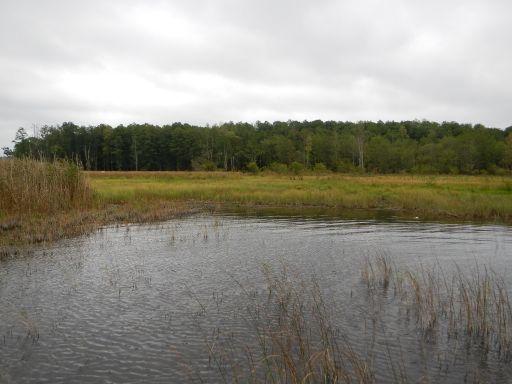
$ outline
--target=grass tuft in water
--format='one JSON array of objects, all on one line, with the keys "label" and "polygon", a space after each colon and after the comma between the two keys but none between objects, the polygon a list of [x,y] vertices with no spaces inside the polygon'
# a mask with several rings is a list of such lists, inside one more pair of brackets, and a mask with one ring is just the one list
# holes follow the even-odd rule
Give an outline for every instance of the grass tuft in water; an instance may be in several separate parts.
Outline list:
[{"label": "grass tuft in water", "polygon": [[391,283],[396,299],[413,311],[418,326],[425,336],[443,333],[448,339],[462,339],[487,352],[494,352],[501,360],[510,361],[512,357],[512,311],[508,289],[503,279],[494,272],[478,265],[470,272],[464,272],[459,268],[449,276],[440,267],[422,268],[418,271],[386,267],[392,263],[388,258],[381,256],[366,261],[362,269],[362,279],[371,292],[377,293],[379,289],[386,290]]},{"label": "grass tuft in water", "polygon": [[317,280],[313,278],[306,281],[291,275],[285,266],[277,273],[269,267],[264,267],[265,291],[258,293],[247,291],[243,285],[239,283],[239,287],[249,300],[244,317],[250,333],[246,335],[246,342],[236,338],[224,340],[215,333],[207,339],[210,360],[220,374],[224,382],[230,383],[375,383],[375,375],[371,356],[363,356],[352,347],[351,343],[340,334],[339,328],[335,326],[329,306],[325,301]]}]

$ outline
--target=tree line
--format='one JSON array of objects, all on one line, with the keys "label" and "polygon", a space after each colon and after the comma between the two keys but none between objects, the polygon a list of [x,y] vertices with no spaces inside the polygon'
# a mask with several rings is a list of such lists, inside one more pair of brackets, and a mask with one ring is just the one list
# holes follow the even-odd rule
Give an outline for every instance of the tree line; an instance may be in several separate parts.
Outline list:
[{"label": "tree line", "polygon": [[103,124],[95,126],[79,126],[69,122],[56,126],[43,126],[37,135],[31,136],[21,127],[16,134],[13,149],[3,148],[7,156],[70,159],[77,161],[87,170],[224,170],[228,171],[268,169],[276,171],[311,169],[343,172],[410,173],[449,173],[453,174],[508,173],[512,170],[512,126],[504,130],[476,125],[451,122],[412,121],[344,122],[314,120],[316,121],[258,122],[254,124],[232,122],[206,127],[177,123],[169,125],[133,124],[114,127]]}]

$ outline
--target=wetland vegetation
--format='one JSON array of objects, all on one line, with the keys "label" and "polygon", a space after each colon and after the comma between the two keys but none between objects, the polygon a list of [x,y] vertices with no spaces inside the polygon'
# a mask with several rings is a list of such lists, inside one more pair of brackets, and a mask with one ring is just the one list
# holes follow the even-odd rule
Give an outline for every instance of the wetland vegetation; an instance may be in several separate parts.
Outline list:
[{"label": "wetland vegetation", "polygon": [[[456,266],[448,271],[438,264],[400,269],[390,257],[380,255],[368,259],[361,265],[361,277],[367,291],[356,285],[350,295],[364,295],[362,305],[369,321],[365,332],[371,335],[367,350],[346,335],[340,325],[343,321],[338,316],[346,316],[336,302],[324,294],[316,276],[296,275],[291,267],[284,264],[276,270],[264,265],[265,289],[262,294],[240,287],[249,303],[245,313],[248,326],[258,343],[246,344],[242,339],[222,338],[219,330],[208,339],[210,355],[225,382],[280,383],[377,383],[381,382],[408,383],[450,382],[445,366],[450,365],[450,355],[438,354],[436,362],[429,367],[426,356],[424,369],[411,374],[400,346],[400,354],[393,354],[386,346],[380,350],[384,356],[375,357],[375,344],[382,329],[393,327],[385,312],[398,311],[392,321],[407,322],[420,344],[453,348],[454,354],[460,348],[468,353],[476,352],[483,361],[500,361],[506,364],[512,359],[512,312],[507,285],[501,276],[476,263],[473,269],[463,271]],[[486,382],[478,369],[465,373],[464,382]],[[382,366],[382,360],[387,360],[387,366]]]},{"label": "wetland vegetation", "polygon": [[343,209],[378,210],[389,210],[409,218],[418,216],[423,219],[455,218],[461,220],[481,220],[511,222],[512,218],[512,181],[509,177],[491,176],[464,176],[376,175],[322,174],[285,175],[269,172],[256,175],[226,172],[88,172],[92,186],[101,199],[115,203],[137,200],[160,200],[209,202],[256,206],[266,206],[325,207]]},{"label": "wetland vegetation", "polygon": [[107,0],[72,1],[0,0],[0,384],[512,384],[512,0],[429,1]]},{"label": "wetland vegetation", "polygon": [[103,201],[91,187],[89,178],[82,172],[76,164],[68,161],[58,161],[48,162],[29,159],[14,159],[0,159],[0,246],[21,246],[27,244],[45,242],[89,233],[107,224],[145,222],[162,220],[192,212],[194,209],[184,203],[160,201],[147,205],[139,201],[131,201],[124,204],[110,204]]},{"label": "wetland vegetation", "polygon": [[236,172],[102,172],[82,171],[73,163],[64,161],[45,162],[34,160],[13,158],[0,161],[0,186],[2,194],[0,205],[0,242],[5,245],[46,241],[87,233],[104,225],[120,223],[158,221],[202,210],[208,211],[230,207],[254,208],[263,207],[327,208],[339,211],[352,210],[368,212],[387,211],[396,216],[429,220],[466,220],[510,223],[512,219],[512,180],[505,176],[432,175],[365,175],[324,172],[292,174],[284,174],[267,171],[256,174]]}]

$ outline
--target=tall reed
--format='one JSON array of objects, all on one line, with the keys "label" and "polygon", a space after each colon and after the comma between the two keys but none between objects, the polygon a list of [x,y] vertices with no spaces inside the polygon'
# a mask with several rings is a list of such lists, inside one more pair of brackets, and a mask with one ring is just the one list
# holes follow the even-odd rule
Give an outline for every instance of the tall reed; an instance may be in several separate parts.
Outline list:
[{"label": "tall reed", "polygon": [[91,202],[92,192],[85,177],[80,170],[78,166],[71,162],[63,161],[46,162],[27,158],[23,159],[0,159],[0,211],[17,214],[46,213],[52,213],[86,206]]}]

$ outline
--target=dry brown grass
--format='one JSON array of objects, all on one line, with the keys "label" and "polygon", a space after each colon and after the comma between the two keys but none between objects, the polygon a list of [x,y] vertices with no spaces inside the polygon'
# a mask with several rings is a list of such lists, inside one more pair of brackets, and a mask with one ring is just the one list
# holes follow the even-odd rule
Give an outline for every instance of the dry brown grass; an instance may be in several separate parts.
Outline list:
[{"label": "dry brown grass", "polygon": [[3,246],[7,250],[11,248],[29,244],[51,242],[64,238],[69,238],[89,234],[105,226],[163,221],[209,209],[214,209],[214,207],[202,207],[185,203],[161,201],[152,201],[145,205],[127,204],[114,204],[82,210],[77,209],[45,215],[25,215],[9,216],[0,221],[0,250]]},{"label": "dry brown grass", "polygon": [[0,211],[11,213],[50,213],[77,208],[85,208],[91,205],[92,198],[92,191],[85,176],[76,165],[70,162],[59,161],[53,162],[46,162],[29,159],[8,159],[0,161]]},{"label": "dry brown grass", "polygon": [[98,199],[89,185],[87,176],[73,163],[64,161],[46,162],[29,159],[2,159],[0,165],[0,247],[53,241],[63,238],[87,234],[105,225],[157,221],[164,220],[195,211],[191,204],[153,199],[149,201],[133,201],[114,204]]}]

